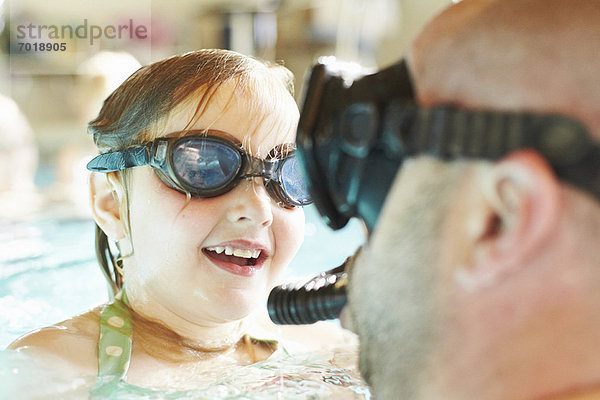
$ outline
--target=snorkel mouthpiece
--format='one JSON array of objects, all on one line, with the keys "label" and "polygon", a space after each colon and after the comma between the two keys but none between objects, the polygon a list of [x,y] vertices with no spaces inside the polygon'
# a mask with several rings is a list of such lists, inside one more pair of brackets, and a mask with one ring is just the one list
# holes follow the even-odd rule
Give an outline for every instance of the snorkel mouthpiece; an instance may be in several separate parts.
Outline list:
[{"label": "snorkel mouthpiece", "polygon": [[268,310],[271,320],[277,325],[292,325],[311,324],[319,321],[338,318],[347,301],[346,295],[347,275],[342,266],[330,271],[324,272],[314,277],[307,282],[286,284],[275,287],[271,292],[268,299]]}]

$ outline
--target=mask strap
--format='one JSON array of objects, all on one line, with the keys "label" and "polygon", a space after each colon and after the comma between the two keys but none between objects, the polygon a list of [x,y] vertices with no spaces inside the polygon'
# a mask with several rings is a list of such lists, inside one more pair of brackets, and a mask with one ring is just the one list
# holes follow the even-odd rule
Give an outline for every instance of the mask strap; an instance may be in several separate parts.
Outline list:
[{"label": "mask strap", "polygon": [[405,104],[400,101],[393,101],[386,110],[387,118],[381,139],[387,156],[400,162],[406,157],[426,154],[445,160],[451,160],[461,158],[478,158],[490,160],[497,160],[516,150],[529,148],[537,151],[549,161],[559,178],[583,190],[591,193],[600,200],[600,147],[592,141],[585,127],[575,120],[559,115],[481,111],[470,112],[447,106],[427,109]]}]

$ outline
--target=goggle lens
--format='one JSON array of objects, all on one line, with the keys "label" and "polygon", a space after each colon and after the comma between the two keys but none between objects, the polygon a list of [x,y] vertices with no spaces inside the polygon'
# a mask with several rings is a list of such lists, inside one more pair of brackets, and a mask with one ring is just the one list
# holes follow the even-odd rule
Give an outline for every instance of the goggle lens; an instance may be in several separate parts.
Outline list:
[{"label": "goggle lens", "polygon": [[[266,171],[271,168],[265,165],[263,170],[249,171],[253,168],[246,165],[245,171],[240,171],[247,155],[238,148],[213,137],[203,138],[188,138],[177,143],[172,148],[171,159],[173,171],[182,185],[193,194],[202,197],[210,197],[224,193],[231,189],[235,184],[234,182],[241,173],[251,176],[262,176],[267,181],[271,182],[280,188],[274,192],[270,192],[272,196],[287,206],[301,206],[310,204],[311,200],[301,167],[295,156],[265,162],[280,162],[279,167],[271,172]],[[247,159],[246,163],[256,163]]]},{"label": "goggle lens", "polygon": [[304,205],[310,203],[311,199],[305,179],[300,165],[296,157],[291,157],[284,161],[281,167],[281,181],[280,183],[283,191],[291,200],[299,205]]},{"label": "goggle lens", "polygon": [[217,142],[199,139],[190,139],[190,140],[182,142],[175,146],[172,153],[173,159],[173,166],[177,175],[187,185],[202,190],[213,190],[226,184],[235,177],[241,165],[241,155],[234,149]]}]

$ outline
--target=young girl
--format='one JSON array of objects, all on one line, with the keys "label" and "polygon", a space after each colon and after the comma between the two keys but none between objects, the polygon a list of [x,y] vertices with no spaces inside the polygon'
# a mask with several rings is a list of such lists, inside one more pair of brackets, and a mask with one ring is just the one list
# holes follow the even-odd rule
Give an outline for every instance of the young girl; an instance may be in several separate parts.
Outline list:
[{"label": "young girl", "polygon": [[[120,382],[151,388],[188,389],[196,387],[217,368],[247,365],[269,359],[283,344],[278,342],[282,331],[269,322],[263,306],[274,282],[296,253],[303,238],[304,216],[301,206],[311,203],[293,153],[298,112],[292,93],[292,74],[282,66],[268,65],[228,50],[203,50],[166,59],[139,69],[106,99],[98,117],[88,125],[101,154],[89,163],[92,213],[99,228],[96,250],[115,297],[108,304],[50,327],[36,331],[17,340],[9,348],[35,353],[48,352],[65,360],[79,375],[98,375],[92,395],[105,396]],[[320,327],[283,329],[283,335],[307,350],[348,339],[340,329]],[[285,345],[287,352],[294,346]]]}]

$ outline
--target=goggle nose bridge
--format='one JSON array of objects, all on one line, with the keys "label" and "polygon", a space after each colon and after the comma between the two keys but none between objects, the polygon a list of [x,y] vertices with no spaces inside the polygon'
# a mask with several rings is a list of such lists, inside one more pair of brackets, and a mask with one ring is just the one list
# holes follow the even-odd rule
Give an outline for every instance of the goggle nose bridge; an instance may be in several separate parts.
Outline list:
[{"label": "goggle nose bridge", "polygon": [[245,157],[245,167],[243,172],[240,178],[245,179],[252,179],[256,177],[262,177],[263,179],[277,181],[276,176],[277,169],[279,160],[265,160],[246,154]]}]

